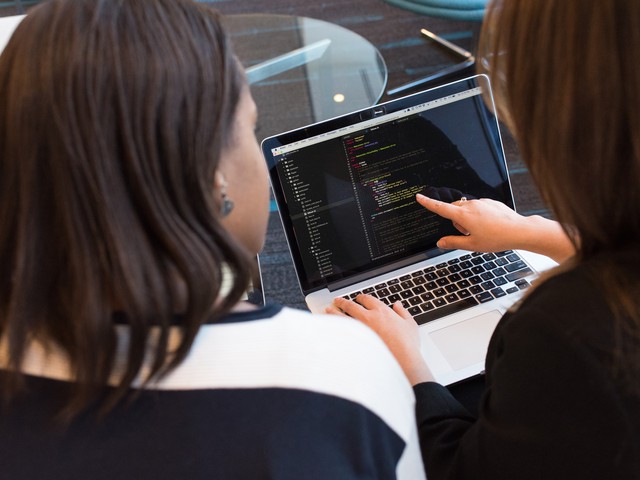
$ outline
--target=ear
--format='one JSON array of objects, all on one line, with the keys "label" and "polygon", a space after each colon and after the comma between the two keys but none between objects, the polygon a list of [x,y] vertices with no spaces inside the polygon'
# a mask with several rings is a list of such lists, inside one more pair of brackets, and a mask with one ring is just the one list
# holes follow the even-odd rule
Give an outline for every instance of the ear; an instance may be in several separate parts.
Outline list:
[{"label": "ear", "polygon": [[225,176],[220,170],[221,169],[217,169],[214,176],[214,190],[219,191],[224,188],[227,184]]}]

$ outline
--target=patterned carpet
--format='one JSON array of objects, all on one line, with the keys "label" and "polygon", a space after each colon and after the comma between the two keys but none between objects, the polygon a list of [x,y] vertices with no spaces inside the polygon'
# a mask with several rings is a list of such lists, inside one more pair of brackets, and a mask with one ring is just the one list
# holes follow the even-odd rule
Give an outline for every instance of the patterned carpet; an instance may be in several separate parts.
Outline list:
[{"label": "patterned carpet", "polygon": [[[456,22],[420,16],[388,5],[380,0],[335,0],[321,1],[281,0],[210,0],[205,2],[227,14],[254,13],[265,13],[311,17],[334,23],[357,33],[375,45],[382,55],[388,68],[388,87],[394,87],[441,69],[455,62],[450,55],[437,46],[420,38],[419,28],[426,28],[468,50],[473,50],[478,36],[479,24],[467,22]],[[264,251],[260,257],[266,297],[268,302],[275,302],[298,308],[306,308],[296,278],[277,212],[272,212]],[[521,160],[514,141],[507,131],[503,129],[503,137],[516,204],[521,214],[548,214]],[[0,1],[0,16],[23,13],[32,5],[40,2],[28,0]],[[258,135],[265,136],[278,130],[278,125],[268,124],[271,117],[264,111]],[[284,94],[280,103],[270,108],[288,111],[291,107]],[[383,96],[381,101],[390,100],[388,96]]]}]

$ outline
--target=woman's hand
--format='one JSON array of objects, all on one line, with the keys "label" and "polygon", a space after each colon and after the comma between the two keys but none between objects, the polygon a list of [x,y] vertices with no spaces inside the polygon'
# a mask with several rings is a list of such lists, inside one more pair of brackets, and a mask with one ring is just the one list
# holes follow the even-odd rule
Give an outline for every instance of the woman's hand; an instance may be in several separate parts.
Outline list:
[{"label": "woman's hand", "polygon": [[441,202],[418,194],[415,198],[419,204],[431,211],[452,221],[454,226],[464,235],[443,237],[438,242],[438,247],[446,249],[458,249],[482,252],[495,252],[513,249],[527,250],[548,256],[558,262],[564,261],[575,253],[574,247],[562,228],[557,222],[538,216],[524,217],[502,203],[490,199],[462,200],[452,203]]},{"label": "woman's hand", "polygon": [[375,331],[385,343],[399,363],[412,385],[428,381],[433,381],[433,377],[420,352],[420,340],[418,332],[418,325],[406,309],[398,301],[391,308],[373,296],[362,294],[356,297],[356,302],[340,298],[335,299],[333,305],[326,309],[327,313],[343,315],[348,315],[360,321]]}]

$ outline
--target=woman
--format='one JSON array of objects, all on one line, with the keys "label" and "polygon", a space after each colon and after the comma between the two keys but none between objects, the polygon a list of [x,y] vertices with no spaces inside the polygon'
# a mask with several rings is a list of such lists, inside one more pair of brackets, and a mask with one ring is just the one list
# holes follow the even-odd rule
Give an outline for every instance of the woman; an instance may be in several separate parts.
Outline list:
[{"label": "woman", "polygon": [[362,320],[378,332],[395,354],[413,384],[418,400],[417,413],[428,479],[640,479],[640,181],[640,70],[637,59],[640,54],[640,2],[629,0],[497,0],[489,7],[480,44],[495,88],[498,109],[514,133],[535,182],[562,226],[538,217],[523,218],[494,201],[478,200],[449,204],[418,196],[419,204],[451,220],[464,235],[443,238],[439,246],[484,251],[525,248],[552,256],[562,263],[501,320],[490,343],[486,363],[486,385],[477,418],[472,416],[441,386],[435,383],[420,356],[415,323],[399,304],[391,310],[369,296],[357,297],[358,303],[337,299],[334,307]]},{"label": "woman", "polygon": [[362,324],[334,317],[317,317],[275,305],[257,309],[242,301],[251,274],[249,261],[263,246],[268,215],[268,178],[254,134],[256,108],[216,13],[189,0],[49,0],[29,12],[0,57],[0,397],[0,477],[14,479],[225,478],[423,478],[411,387],[384,343]]}]

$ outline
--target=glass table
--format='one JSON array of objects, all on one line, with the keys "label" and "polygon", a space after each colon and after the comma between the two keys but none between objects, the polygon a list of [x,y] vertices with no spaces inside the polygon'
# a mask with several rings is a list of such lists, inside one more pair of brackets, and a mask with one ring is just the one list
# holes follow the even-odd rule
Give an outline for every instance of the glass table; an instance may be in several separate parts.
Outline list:
[{"label": "glass table", "polygon": [[231,35],[236,53],[247,70],[247,77],[259,111],[258,138],[262,138],[374,105],[383,95],[387,80],[387,68],[381,55],[371,43],[356,33],[334,24],[310,18],[282,15],[244,14],[226,16],[226,25]]}]

